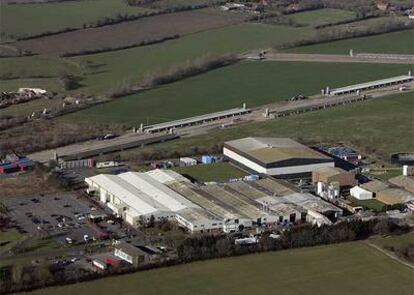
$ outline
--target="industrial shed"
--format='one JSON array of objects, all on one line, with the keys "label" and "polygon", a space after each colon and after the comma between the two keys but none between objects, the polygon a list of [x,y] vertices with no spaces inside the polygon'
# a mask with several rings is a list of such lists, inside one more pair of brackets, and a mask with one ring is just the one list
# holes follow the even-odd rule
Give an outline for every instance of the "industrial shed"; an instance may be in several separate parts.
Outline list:
[{"label": "industrial shed", "polygon": [[315,183],[320,182],[327,183],[338,182],[341,187],[347,187],[355,186],[356,182],[355,175],[352,173],[336,167],[324,167],[316,169],[312,173],[312,181]]},{"label": "industrial shed", "polygon": [[411,193],[405,190],[396,188],[390,188],[377,192],[376,195],[376,199],[388,205],[403,204],[414,200],[414,195]]},{"label": "industrial shed", "polygon": [[408,191],[412,193],[414,193],[414,177],[410,176],[401,175],[387,180],[391,183],[399,187],[403,188]]},{"label": "industrial shed", "polygon": [[289,138],[259,138],[250,137],[246,138],[230,141],[224,143],[223,154],[231,160],[248,169],[257,173],[261,173],[274,176],[283,176],[303,174],[307,174],[317,169],[324,167],[334,167],[334,160],[327,156],[316,151]]},{"label": "industrial shed", "polygon": [[359,91],[364,91],[379,88],[410,82],[414,80],[411,71],[407,75],[403,75],[389,78],[385,79],[379,80],[363,83],[353,85],[334,89],[329,90],[329,88],[327,89],[326,94],[331,96],[340,95],[350,94],[355,93]]},{"label": "industrial shed", "polygon": [[89,185],[89,191],[95,191],[100,197],[101,202],[105,203],[113,212],[119,216],[123,217],[126,222],[136,227],[141,220],[149,221],[152,215],[157,220],[165,219],[174,220],[191,231],[222,229],[223,221],[173,190],[156,179],[159,177],[164,178],[172,177],[159,171],[156,173],[146,173],[128,172],[117,175],[109,175],[103,174],[88,178],[84,181]]},{"label": "industrial shed", "polygon": [[356,199],[361,200],[365,200],[372,199],[373,197],[373,193],[369,191],[358,186],[356,186],[350,189],[350,195]]}]

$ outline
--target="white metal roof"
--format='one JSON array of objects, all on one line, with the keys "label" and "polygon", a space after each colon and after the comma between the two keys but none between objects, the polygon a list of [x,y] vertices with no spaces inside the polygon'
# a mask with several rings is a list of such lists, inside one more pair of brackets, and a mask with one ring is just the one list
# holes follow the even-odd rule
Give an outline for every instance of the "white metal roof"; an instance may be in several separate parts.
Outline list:
[{"label": "white metal roof", "polygon": [[188,157],[182,157],[178,160],[180,160],[180,162],[187,163],[196,163],[197,161],[196,159]]},{"label": "white metal roof", "polygon": [[373,193],[369,191],[360,187],[361,186],[354,186],[354,187],[350,189],[351,193],[358,194],[371,194]]},{"label": "white metal roof", "polygon": [[132,208],[140,214],[143,215],[152,214],[158,211],[169,211],[169,209],[156,201],[123,179],[115,175],[100,174],[86,179],[87,182],[92,182],[101,188],[113,195],[128,206]]},{"label": "white metal roof", "polygon": [[372,87],[379,86],[386,84],[393,83],[402,82],[408,80],[413,80],[414,78],[411,76],[405,75],[401,75],[403,76],[399,76],[385,79],[379,80],[363,83],[353,85],[340,88],[332,89],[329,93],[332,95],[345,92],[354,92],[358,90],[364,89]]},{"label": "white metal roof", "polygon": [[164,184],[168,184],[176,182],[189,182],[191,181],[180,174],[172,170],[168,169],[169,170],[163,169],[156,169],[146,172],[147,176],[148,175],[159,182]]},{"label": "white metal roof", "polygon": [[124,180],[137,189],[143,192],[158,203],[165,207],[174,212],[187,208],[199,208],[199,207],[163,184],[157,181],[150,176],[145,173],[131,172],[128,172],[117,175]]},{"label": "white metal roof", "polygon": [[321,199],[320,198],[308,193],[295,193],[282,197],[288,201],[303,207],[304,208],[308,210],[313,210],[320,213],[324,213],[330,211],[342,212],[342,209],[339,208],[330,203],[325,201]]},{"label": "white metal roof", "polygon": [[178,120],[162,123],[146,126],[144,129],[149,132],[160,129],[167,129],[182,125],[187,125],[202,121],[207,120],[215,119],[221,117],[235,115],[241,113],[246,113],[250,111],[249,109],[239,108],[234,108],[232,109],[231,109],[214,113],[206,114]]}]

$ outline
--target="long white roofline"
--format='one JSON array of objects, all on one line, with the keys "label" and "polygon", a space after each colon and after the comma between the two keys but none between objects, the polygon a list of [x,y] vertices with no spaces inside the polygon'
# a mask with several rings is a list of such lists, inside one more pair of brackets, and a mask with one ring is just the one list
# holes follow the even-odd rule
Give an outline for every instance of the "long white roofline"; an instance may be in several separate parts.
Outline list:
[{"label": "long white roofline", "polygon": [[200,208],[174,191],[145,173],[131,172],[127,172],[117,175],[122,179],[126,181],[133,186],[138,189],[145,192],[149,196],[170,210],[174,212],[187,208]]},{"label": "long white roofline", "polygon": [[356,92],[354,91],[370,88],[380,86],[393,83],[399,83],[407,81],[411,81],[414,80],[413,76],[405,75],[401,75],[403,76],[399,76],[385,79],[379,80],[363,83],[353,85],[334,89],[330,90],[329,94],[332,95],[339,94],[337,93]]},{"label": "long white roofline", "polygon": [[170,211],[169,209],[156,201],[146,194],[118,176],[114,175],[102,174],[85,179],[87,183],[93,183],[97,185],[101,188],[113,195],[128,206],[132,208],[136,211],[142,215],[152,214],[161,211]]}]

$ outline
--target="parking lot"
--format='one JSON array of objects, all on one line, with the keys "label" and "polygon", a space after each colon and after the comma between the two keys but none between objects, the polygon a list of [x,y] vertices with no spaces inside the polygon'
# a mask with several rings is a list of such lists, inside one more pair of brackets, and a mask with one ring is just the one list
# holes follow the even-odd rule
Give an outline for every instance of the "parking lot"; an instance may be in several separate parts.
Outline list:
[{"label": "parking lot", "polygon": [[88,216],[92,213],[97,215],[105,213],[103,211],[90,205],[84,200],[77,199],[73,193],[60,193],[51,195],[20,198],[11,198],[4,201],[9,211],[9,215],[16,224],[18,229],[31,235],[36,237],[57,236],[58,241],[65,241],[66,237],[70,237],[73,241],[79,241],[84,240],[85,234],[92,238],[97,230],[92,227],[88,222]]}]

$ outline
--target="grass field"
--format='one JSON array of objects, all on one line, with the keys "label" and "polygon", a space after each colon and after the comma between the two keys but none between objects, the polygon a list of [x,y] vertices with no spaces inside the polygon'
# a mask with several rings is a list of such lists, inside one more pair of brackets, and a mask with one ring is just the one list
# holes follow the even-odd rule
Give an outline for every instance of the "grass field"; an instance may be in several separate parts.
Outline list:
[{"label": "grass field", "polygon": [[27,237],[26,235],[20,234],[17,230],[13,229],[9,229],[11,230],[4,231],[0,231],[0,253],[5,252],[12,248],[17,243],[26,239]]},{"label": "grass field", "polygon": [[294,48],[287,50],[289,52],[306,53],[335,54],[348,54],[350,49],[354,49],[354,53],[379,53],[402,54],[414,54],[414,45],[413,41],[414,35],[414,30],[407,30],[372,36],[367,37],[363,37],[319,44]]},{"label": "grass field", "polygon": [[121,295],[139,294],[146,295],[158,294],[203,295],[215,295],[219,294],[234,295],[257,294],[311,295],[346,294],[383,295],[388,294],[411,295],[413,291],[412,278],[414,274],[413,270],[401,265],[368,246],[360,243],[341,244],[243,256],[239,257],[199,262],[167,268],[108,278],[101,280],[36,291],[30,294],[49,295],[90,294],[92,289],[94,293],[103,295],[115,293]]},{"label": "grass field", "polygon": [[305,28],[295,28],[284,26],[276,26],[260,24],[246,23],[189,35],[175,40],[154,45],[104,53],[71,58],[69,60],[83,64],[87,62],[100,66],[98,73],[88,75],[84,81],[88,89],[82,89],[90,93],[102,93],[116,89],[126,83],[137,83],[149,74],[161,72],[174,65],[180,65],[200,57],[221,55],[229,53],[240,53],[253,49],[269,47],[273,45],[297,40],[309,35],[313,31]]},{"label": "grass field", "polygon": [[[49,109],[55,107],[62,107],[62,100],[58,99],[37,99],[29,102],[13,105],[6,108],[0,109],[0,117],[5,116],[26,116],[30,115],[34,112],[40,112],[47,108]],[[47,89],[50,89],[50,87],[43,87]],[[12,90],[16,90],[14,87]],[[41,86],[43,85],[39,85],[39,87]]]},{"label": "grass field", "polygon": [[239,106],[244,102],[250,107],[261,105],[282,100],[298,94],[310,95],[318,93],[327,85],[333,87],[344,86],[355,83],[393,76],[406,73],[411,66],[404,65],[366,64],[352,64],[276,62],[244,62],[214,71],[139,94],[126,97],[82,111],[69,115],[67,119],[90,120],[101,122],[118,122],[137,126],[142,122],[154,123],[187,117],[222,110]]},{"label": "grass field", "polygon": [[136,150],[125,151],[123,155],[127,158],[129,153],[151,152],[155,151],[161,153],[173,150],[179,152],[187,152],[195,147],[212,148],[217,144],[223,143],[224,141],[251,136],[291,137],[307,144],[326,143],[344,143],[355,147],[364,152],[388,161],[391,154],[397,152],[409,152],[414,150],[414,143],[412,139],[414,127],[406,122],[412,122],[414,105],[411,92],[372,100],[362,103],[334,108],[323,111],[313,112],[291,117],[282,118],[262,123],[256,123],[208,133],[210,134],[186,138]]},{"label": "grass field", "polygon": [[81,30],[54,35],[42,38],[21,41],[11,44],[17,48],[41,54],[46,54],[61,55],[65,53],[78,53],[87,51],[115,49],[127,46],[135,46],[144,42],[156,41],[177,36],[182,36],[189,34],[239,23],[243,22],[247,18],[242,16],[230,14],[226,14],[220,11],[211,9],[199,9],[201,10],[186,11],[159,15],[102,27]]},{"label": "grass field", "polygon": [[362,207],[374,210],[378,212],[381,212],[386,206],[387,205],[375,199],[366,200],[362,200],[352,199],[352,204],[355,206],[362,206]]},{"label": "grass field", "polygon": [[373,243],[384,248],[393,246],[394,247],[404,246],[406,245],[413,244],[414,242],[414,232],[409,232],[411,233],[401,235],[393,236],[380,237],[372,240]]},{"label": "grass field", "polygon": [[58,78],[26,78],[23,79],[0,80],[0,91],[17,91],[21,87],[38,88],[45,89],[49,91],[64,92],[63,85]]},{"label": "grass field", "polygon": [[73,28],[80,28],[85,24],[94,23],[106,17],[114,17],[120,14],[138,15],[150,10],[148,9],[128,6],[125,1],[117,0],[84,0],[80,1],[68,1],[61,3],[37,4],[0,5],[2,22],[1,32],[9,36],[18,37],[28,36],[41,33],[48,31],[57,31],[68,27]]},{"label": "grass field", "polygon": [[228,163],[217,163],[213,164],[208,164],[210,165],[202,164],[196,166],[182,167],[173,168],[175,171],[185,176],[188,176],[200,182],[225,182],[231,179],[244,177],[248,174],[243,171]]},{"label": "grass field", "polygon": [[0,91],[16,91],[19,87],[41,88],[53,91],[63,91],[63,87],[58,78],[64,74],[73,74],[78,76],[82,74],[80,65],[72,62],[61,59],[51,57],[39,56],[32,56],[28,57],[20,57],[0,58]]},{"label": "grass field", "polygon": [[[240,53],[253,49],[270,47],[274,44],[279,44],[296,40],[309,36],[314,31],[306,28],[294,28],[286,26],[279,26],[245,23],[192,34],[173,40],[153,45],[84,56],[62,59],[52,57],[36,56],[20,58],[0,58],[0,77],[11,74],[24,78],[42,75],[50,75],[55,76],[64,71],[69,72],[74,71],[76,75],[85,76],[85,80],[81,82],[86,86],[74,91],[96,95],[112,93],[125,85],[136,85],[144,78],[153,73],[159,73],[174,65],[182,65],[192,60],[208,56],[218,56],[230,53]],[[0,82],[0,91],[2,86]]]},{"label": "grass field", "polygon": [[351,20],[356,17],[356,13],[349,11],[337,9],[332,9],[328,8],[326,9],[322,9],[303,12],[292,14],[289,18],[298,24],[303,25],[317,26],[322,25],[336,23],[342,21]]}]

